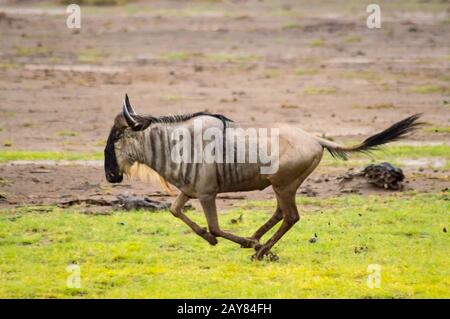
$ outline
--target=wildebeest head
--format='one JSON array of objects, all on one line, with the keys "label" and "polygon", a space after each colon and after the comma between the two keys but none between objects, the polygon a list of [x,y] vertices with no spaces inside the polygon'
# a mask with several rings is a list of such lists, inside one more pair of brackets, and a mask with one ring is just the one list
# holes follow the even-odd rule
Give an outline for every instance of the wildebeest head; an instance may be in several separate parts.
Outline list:
[{"label": "wildebeest head", "polygon": [[150,124],[144,118],[137,115],[131,106],[127,94],[123,103],[122,112],[116,116],[113,127],[111,129],[104,152],[104,165],[106,178],[109,183],[120,183],[123,179],[123,175],[134,162],[129,157],[126,150],[127,146],[126,134],[130,132],[144,130]]}]

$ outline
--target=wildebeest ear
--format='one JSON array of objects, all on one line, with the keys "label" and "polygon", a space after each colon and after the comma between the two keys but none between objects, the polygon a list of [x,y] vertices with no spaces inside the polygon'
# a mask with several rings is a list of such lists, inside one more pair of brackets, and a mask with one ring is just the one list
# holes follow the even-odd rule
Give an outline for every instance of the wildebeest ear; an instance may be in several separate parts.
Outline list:
[{"label": "wildebeest ear", "polygon": [[116,118],[115,116],[114,125],[115,127],[120,129],[124,129],[128,127],[128,123],[126,121],[124,116],[122,112],[118,114],[117,114]]}]

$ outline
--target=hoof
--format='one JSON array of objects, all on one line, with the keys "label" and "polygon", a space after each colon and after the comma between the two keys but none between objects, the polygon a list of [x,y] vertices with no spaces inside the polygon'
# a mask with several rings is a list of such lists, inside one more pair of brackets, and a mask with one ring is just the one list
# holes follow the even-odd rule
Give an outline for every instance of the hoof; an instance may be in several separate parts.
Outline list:
[{"label": "hoof", "polygon": [[274,262],[279,260],[278,254],[277,256],[276,254],[269,251],[270,252],[266,255],[264,256],[267,258],[269,259],[267,260]]},{"label": "hoof", "polygon": [[261,261],[265,259],[268,261],[273,262],[278,261],[279,259],[279,257],[275,254],[270,251],[263,252],[261,248],[260,250],[250,257],[252,261],[256,260]]},{"label": "hoof", "polygon": [[210,233],[208,232],[204,234],[203,237],[210,245],[214,246],[218,243],[217,238],[213,235]]}]

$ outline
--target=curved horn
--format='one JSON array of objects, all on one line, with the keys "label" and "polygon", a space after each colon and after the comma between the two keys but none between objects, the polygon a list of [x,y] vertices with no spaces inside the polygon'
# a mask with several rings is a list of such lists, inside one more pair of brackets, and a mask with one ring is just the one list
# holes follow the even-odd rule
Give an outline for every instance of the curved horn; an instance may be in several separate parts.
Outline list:
[{"label": "curved horn", "polygon": [[127,94],[125,96],[125,104],[129,113],[132,115],[137,115],[137,114],[131,105]]},{"label": "curved horn", "polygon": [[126,101],[124,101],[123,104],[123,110],[122,112],[125,119],[127,123],[131,128],[135,128],[139,125],[133,117],[134,116],[129,113],[126,103]]}]

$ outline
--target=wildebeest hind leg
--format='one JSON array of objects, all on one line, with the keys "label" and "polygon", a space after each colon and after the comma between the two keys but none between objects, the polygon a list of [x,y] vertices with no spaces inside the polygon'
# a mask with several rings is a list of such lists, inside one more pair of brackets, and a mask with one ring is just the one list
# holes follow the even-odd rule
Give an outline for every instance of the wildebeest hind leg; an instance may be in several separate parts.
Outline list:
[{"label": "wildebeest hind leg", "polygon": [[300,217],[295,203],[295,191],[289,190],[290,191],[283,190],[281,191],[274,188],[278,203],[283,215],[283,221],[280,227],[270,239],[258,249],[256,253],[253,257],[259,260],[263,259],[265,255],[269,254],[270,250],[294,225],[298,221]]},{"label": "wildebeest hind leg", "polygon": [[259,241],[264,234],[265,234],[271,229],[280,221],[283,219],[281,210],[277,204],[277,208],[275,212],[271,218],[254,233],[251,237],[252,238]]},{"label": "wildebeest hind leg", "polygon": [[184,214],[183,215],[182,209],[187,202],[189,201],[189,197],[184,194],[185,193],[180,193],[171,206],[170,210],[172,214],[176,217],[180,219],[185,223],[197,234],[203,238],[207,241],[212,245],[216,245],[217,241],[216,237],[209,232],[204,228],[201,227],[197,224],[191,220]]},{"label": "wildebeest hind leg", "polygon": [[258,248],[256,254],[251,257],[260,260],[266,255],[269,255],[271,248],[297,223],[300,218],[295,201],[296,193],[297,190],[305,179],[314,171],[321,159],[321,156],[317,156],[313,161],[308,169],[303,172],[297,180],[286,186],[279,185],[273,185],[273,188],[276,195],[278,206],[282,211],[283,221],[280,227],[269,240]]},{"label": "wildebeest hind leg", "polygon": [[224,238],[239,244],[244,248],[254,248],[259,246],[259,242],[254,239],[241,237],[221,230],[219,224],[216,205],[215,200],[215,196],[208,196],[204,197],[199,197],[199,199],[203,209],[208,223],[209,231],[215,236]]}]

